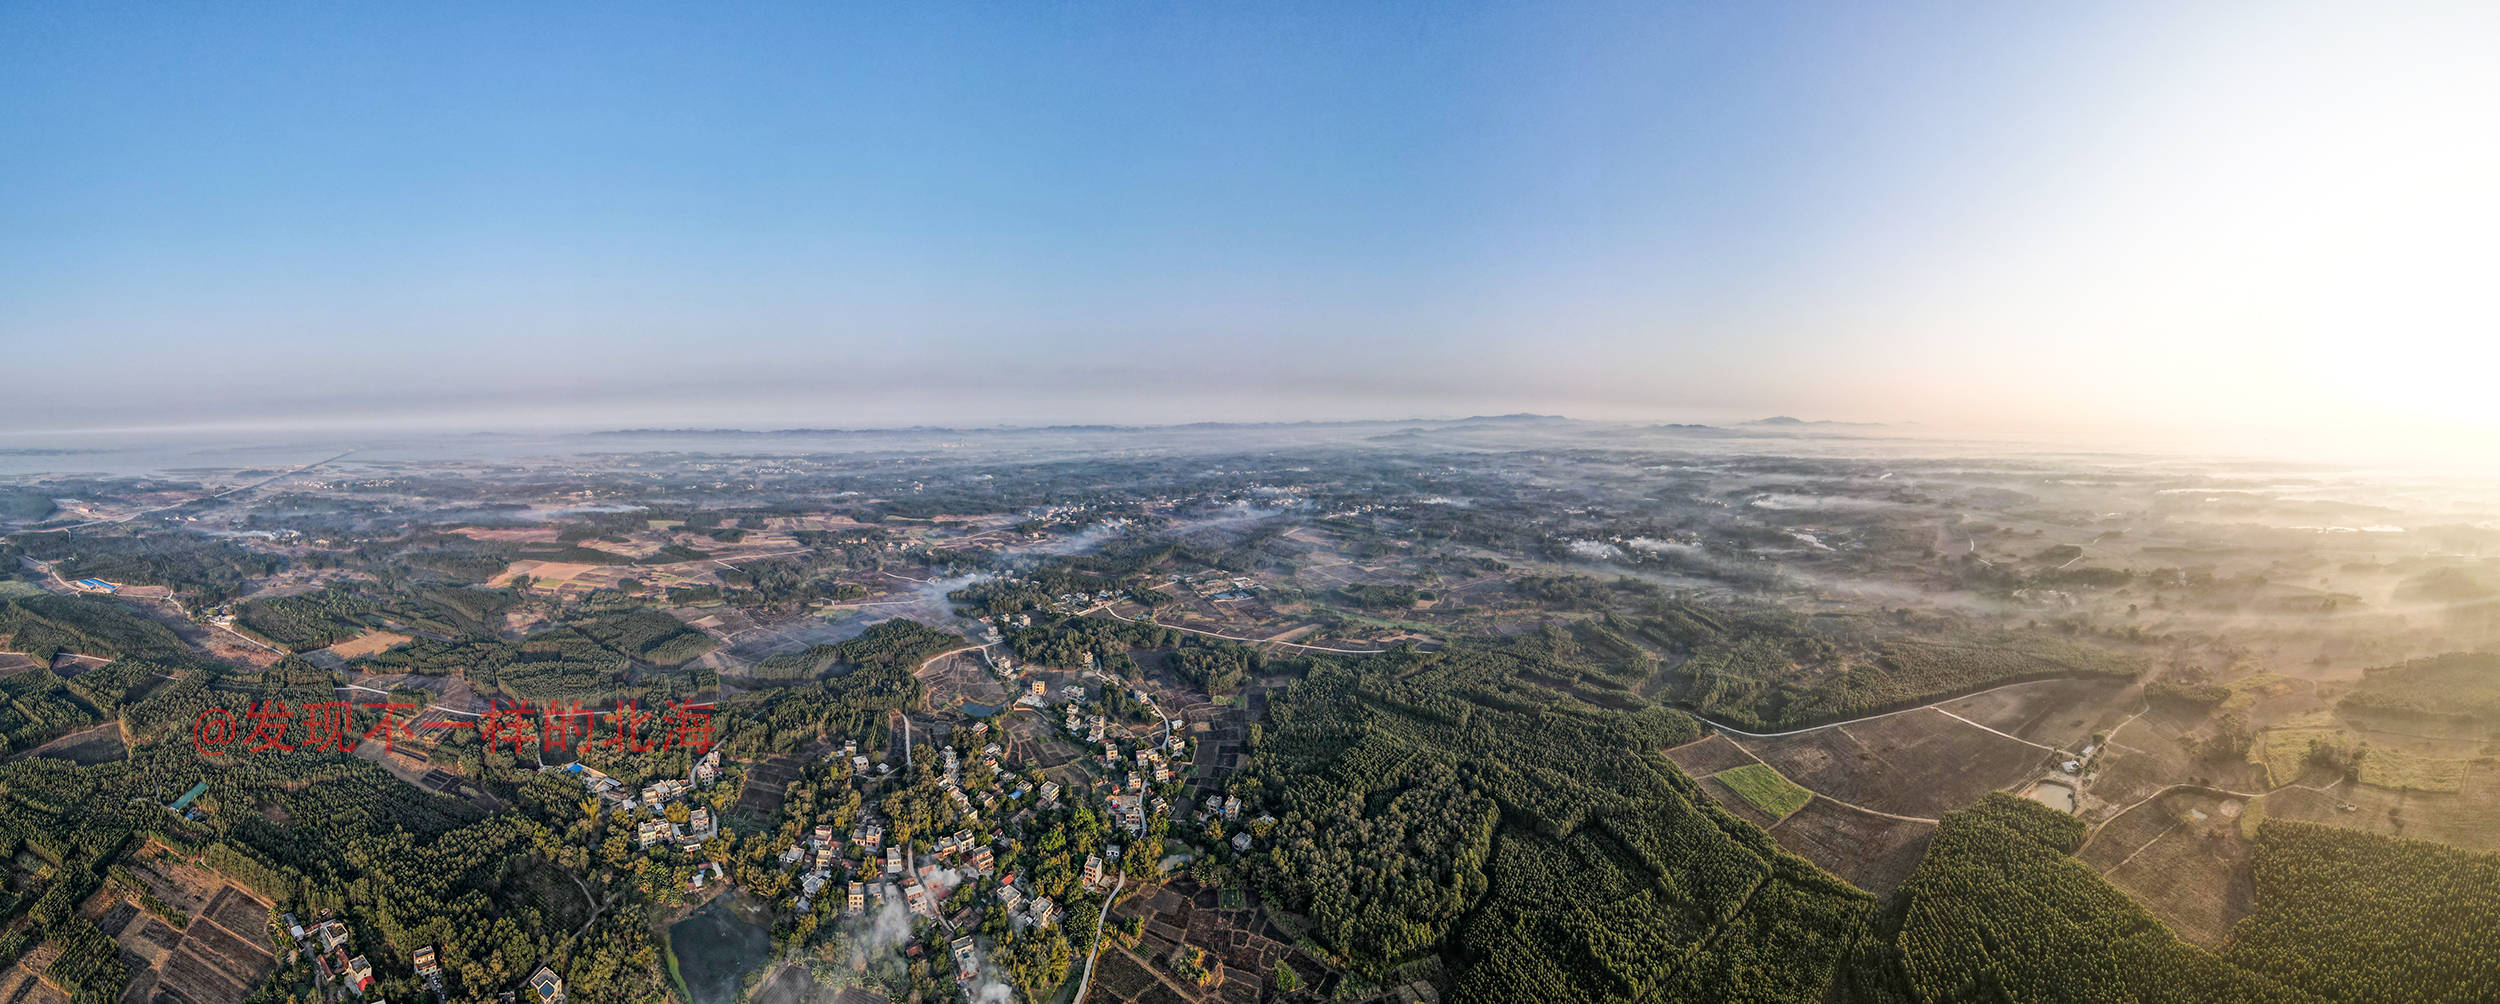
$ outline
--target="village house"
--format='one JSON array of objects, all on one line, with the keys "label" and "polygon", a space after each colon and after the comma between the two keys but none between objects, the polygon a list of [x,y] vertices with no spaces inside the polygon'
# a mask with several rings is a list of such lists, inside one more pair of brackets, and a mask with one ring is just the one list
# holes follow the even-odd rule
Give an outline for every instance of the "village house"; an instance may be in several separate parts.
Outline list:
[{"label": "village house", "polygon": [[959,980],[968,983],[977,977],[978,972],[974,940],[969,934],[955,938],[951,944],[952,954],[957,966]]},{"label": "village house", "polygon": [[562,979],[549,967],[542,964],[530,978],[527,985],[536,995],[541,1004],[557,1004],[564,999],[564,985]]}]

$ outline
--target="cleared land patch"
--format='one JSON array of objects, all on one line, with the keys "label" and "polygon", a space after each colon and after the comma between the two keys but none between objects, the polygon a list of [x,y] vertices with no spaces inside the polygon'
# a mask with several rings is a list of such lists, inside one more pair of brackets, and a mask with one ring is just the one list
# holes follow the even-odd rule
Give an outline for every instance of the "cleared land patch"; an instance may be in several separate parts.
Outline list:
[{"label": "cleared land patch", "polygon": [[2076,748],[2090,741],[2094,720],[2100,717],[2106,704],[2128,690],[2128,681],[2105,678],[2049,680],[2007,688],[1940,704],[1945,710],[2002,732],[2045,745]]},{"label": "cleared land patch", "polygon": [[1707,738],[1670,749],[1665,755],[1689,775],[1699,778],[1738,766],[1756,763],[1754,757],[1721,734],[1714,733]]},{"label": "cleared land patch", "polygon": [[350,660],[374,655],[410,641],[410,636],[387,631],[373,630],[329,647],[328,651],[342,659]]},{"label": "cleared land patch", "polygon": [[1738,743],[1795,783],[1818,794],[1876,811],[1931,818],[1968,805],[1983,795],[2038,773],[2049,754],[2021,741],[1998,735],[1932,710],[1921,711],[1770,740],[1745,740]]},{"label": "cleared land patch", "polygon": [[2113,821],[2077,856],[2173,928],[2184,939],[2208,948],[2221,948],[2234,925],[2251,910],[2253,890],[2244,866],[2251,849],[2238,824],[2247,807],[2243,800],[2182,791],[2147,804]]},{"label": "cleared land patch", "polygon": [[1934,824],[1895,819],[1854,809],[1823,798],[1815,798],[1774,826],[1769,832],[1782,846],[1856,886],[1880,894],[1890,893],[1918,866],[1934,830]]}]

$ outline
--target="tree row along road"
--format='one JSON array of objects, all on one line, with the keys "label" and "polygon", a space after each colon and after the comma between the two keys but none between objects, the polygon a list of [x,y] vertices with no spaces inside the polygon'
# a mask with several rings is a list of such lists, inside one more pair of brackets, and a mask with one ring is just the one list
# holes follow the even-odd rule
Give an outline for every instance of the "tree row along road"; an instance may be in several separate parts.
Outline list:
[{"label": "tree row along road", "polygon": [[[427,710],[440,710],[450,714],[455,714],[473,717],[482,717],[481,713],[473,711],[454,708],[445,705],[435,704],[427,704]],[[342,684],[333,689],[360,691],[388,696],[392,692],[356,684]]]},{"label": "tree row along road", "polygon": [[1758,739],[1780,738],[1805,734],[1927,710],[1934,710],[1978,728],[2043,749],[2052,748],[1996,730],[1943,710],[1942,705],[2007,689],[2040,683],[2055,682],[2051,680],[2025,680],[1951,697],[1924,705],[1781,732],[1759,733],[1745,731],[1712,719],[1690,709],[1679,709],[1704,724],[1732,735]]},{"label": "tree row along road", "polygon": [[[1156,626],[1193,634],[1254,645],[1274,645],[1305,650],[1341,654],[1386,654],[1390,649],[1347,649],[1293,642],[1275,641],[1226,635],[1211,631],[1157,622],[1149,622]],[[1080,613],[1087,614],[1099,612],[1125,623],[1139,623],[1135,620],[1120,615],[1105,602]]]},{"label": "tree row along road", "polygon": [[1080,980],[1080,984],[1071,1000],[1071,1004],[1083,1004],[1090,986],[1090,975],[1105,936],[1103,929],[1109,907],[1115,901],[1125,885],[1126,876],[1123,871],[1118,877],[1115,887],[1106,897],[1098,914],[1094,937],[1089,953],[1085,971]]},{"label": "tree row along road", "polygon": [[967,652],[985,650],[998,642],[987,643],[963,646],[938,653],[927,658],[915,668],[915,674],[924,670],[939,660],[955,655]]}]

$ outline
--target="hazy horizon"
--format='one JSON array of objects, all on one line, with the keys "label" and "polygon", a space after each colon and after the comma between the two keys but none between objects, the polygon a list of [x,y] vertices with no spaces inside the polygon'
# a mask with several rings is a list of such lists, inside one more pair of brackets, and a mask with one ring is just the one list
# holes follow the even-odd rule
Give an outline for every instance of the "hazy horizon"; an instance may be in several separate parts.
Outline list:
[{"label": "hazy horizon", "polygon": [[286,430],[1118,424],[1375,419],[1537,412],[1601,421],[1725,422],[1782,414],[1968,434],[2355,454],[2500,452],[2493,269],[2500,75],[2488,56],[2500,13],[2464,5],[2103,4],[2087,10],[1843,7],[1723,10],[1620,4],[1530,7],[911,9],[873,20],[795,6],[727,14],[660,7],[186,10],[28,2],[0,13],[0,345],[24,377],[0,403],[0,437],[134,429]]}]

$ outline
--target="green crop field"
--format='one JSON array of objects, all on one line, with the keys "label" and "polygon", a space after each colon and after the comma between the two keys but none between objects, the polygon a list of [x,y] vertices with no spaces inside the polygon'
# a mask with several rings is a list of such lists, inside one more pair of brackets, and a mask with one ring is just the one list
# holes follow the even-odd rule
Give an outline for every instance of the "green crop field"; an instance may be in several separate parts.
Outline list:
[{"label": "green crop field", "polygon": [[1750,803],[1775,817],[1784,817],[1807,804],[1812,798],[1811,793],[1790,781],[1771,767],[1761,764],[1749,764],[1720,772],[1715,777]]}]

